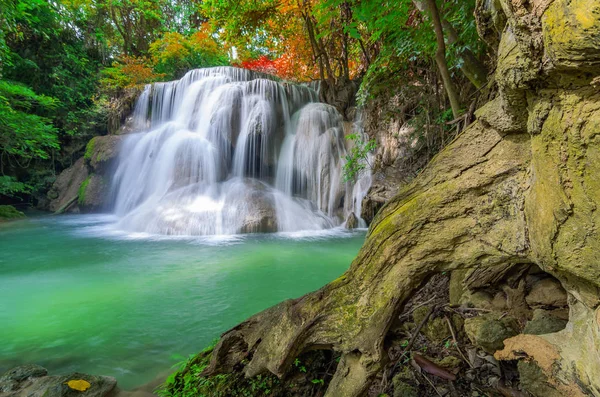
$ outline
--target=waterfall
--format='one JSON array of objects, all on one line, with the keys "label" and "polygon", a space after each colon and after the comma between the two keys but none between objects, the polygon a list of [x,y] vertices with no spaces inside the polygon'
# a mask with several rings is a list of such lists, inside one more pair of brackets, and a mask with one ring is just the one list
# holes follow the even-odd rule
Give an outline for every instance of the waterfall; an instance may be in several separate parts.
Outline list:
[{"label": "waterfall", "polygon": [[134,124],[138,131],[127,136],[120,151],[117,169],[112,182],[115,212],[119,219],[118,227],[127,231],[174,235],[208,235],[259,232],[317,230],[341,226],[347,214],[356,210],[356,187],[343,182],[342,171],[345,150],[342,118],[334,107],[318,102],[318,94],[313,87],[279,82],[273,77],[231,67],[190,70],[181,80],[147,85],[134,108]]},{"label": "waterfall", "polygon": [[[366,196],[372,184],[372,175],[369,169],[369,171],[361,173],[353,186],[351,195],[352,199],[345,208],[345,213],[353,212],[358,220],[358,227],[362,228],[367,227],[365,220],[361,218],[362,208],[362,201]],[[362,108],[357,112],[353,127],[353,132],[361,137],[361,141],[368,142],[369,137],[364,130],[362,115]],[[367,161],[371,164],[374,162],[374,153],[368,153]]]}]

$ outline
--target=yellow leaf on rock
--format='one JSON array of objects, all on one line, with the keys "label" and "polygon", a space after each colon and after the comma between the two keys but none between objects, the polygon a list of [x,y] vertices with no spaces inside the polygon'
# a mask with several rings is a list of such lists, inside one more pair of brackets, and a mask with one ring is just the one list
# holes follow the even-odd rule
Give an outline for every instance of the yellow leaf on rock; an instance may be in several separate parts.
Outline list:
[{"label": "yellow leaf on rock", "polygon": [[67,384],[71,389],[83,392],[90,388],[91,384],[89,382],[79,379],[81,380],[71,380],[67,382]]}]

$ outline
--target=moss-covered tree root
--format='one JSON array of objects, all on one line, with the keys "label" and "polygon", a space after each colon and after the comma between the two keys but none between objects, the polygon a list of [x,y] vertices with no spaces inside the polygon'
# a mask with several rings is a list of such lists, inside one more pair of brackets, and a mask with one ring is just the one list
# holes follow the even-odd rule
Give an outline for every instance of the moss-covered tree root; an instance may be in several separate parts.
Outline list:
[{"label": "moss-covered tree root", "polygon": [[[431,274],[463,268],[493,269],[518,263],[534,263],[558,278],[570,295],[571,323],[562,333],[536,336],[551,348],[550,362],[535,357],[542,352],[515,341],[511,350],[498,358],[523,358],[538,363],[551,382],[574,393],[600,395],[600,315],[597,308],[600,302],[600,236],[599,225],[600,185],[596,176],[600,174],[600,94],[591,84],[600,71],[600,5],[593,0],[532,2],[535,6],[527,7],[522,2],[501,0],[508,24],[501,39],[496,77],[500,96],[478,112],[479,119],[431,162],[424,172],[382,209],[371,226],[365,244],[346,274],[319,290],[295,300],[289,300],[256,315],[224,334],[217,344],[205,374],[232,373],[240,362],[249,361],[242,369],[247,377],[270,373],[282,378],[300,353],[321,348],[341,353],[341,359],[325,396],[360,396],[388,359],[382,343],[391,324],[407,300]],[[572,343],[568,347],[560,342],[565,337]],[[514,355],[521,348],[527,355]]]}]

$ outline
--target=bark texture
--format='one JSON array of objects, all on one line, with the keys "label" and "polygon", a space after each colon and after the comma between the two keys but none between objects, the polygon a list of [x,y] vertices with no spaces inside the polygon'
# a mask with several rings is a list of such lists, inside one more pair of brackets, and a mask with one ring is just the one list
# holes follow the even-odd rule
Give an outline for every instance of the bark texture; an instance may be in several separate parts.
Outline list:
[{"label": "bark texture", "polygon": [[359,396],[368,388],[370,378],[385,364],[384,337],[405,302],[430,275],[456,269],[476,269],[479,274],[520,263],[534,263],[559,279],[569,294],[570,322],[564,330],[554,334],[509,338],[503,351],[496,354],[499,359],[523,359],[537,364],[548,378],[547,384],[566,395],[600,395],[600,237],[599,233],[600,175],[600,93],[594,85],[600,70],[600,4],[594,0],[501,0],[502,11],[507,22],[500,43],[496,77],[500,96],[478,111],[478,120],[432,160],[428,167],[381,210],[372,223],[365,244],[345,275],[315,292],[294,300],[289,300],[256,315],[226,333],[217,344],[207,374],[230,372],[239,361],[250,360],[245,369],[247,377],[268,371],[282,377],[297,355],[310,349],[332,349],[343,354],[326,396]]}]

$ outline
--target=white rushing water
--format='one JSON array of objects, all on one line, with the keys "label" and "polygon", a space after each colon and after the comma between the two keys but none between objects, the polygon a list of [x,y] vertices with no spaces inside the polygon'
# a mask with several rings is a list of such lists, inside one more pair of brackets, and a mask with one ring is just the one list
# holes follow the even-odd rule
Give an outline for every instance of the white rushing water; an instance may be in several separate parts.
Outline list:
[{"label": "white rushing water", "polygon": [[148,85],[138,100],[134,115],[134,123],[139,132],[129,135],[121,148],[118,167],[113,179],[114,210],[119,219],[118,227],[123,230],[166,235],[214,235],[258,232],[320,230],[339,226],[352,211],[360,216],[360,203],[370,184],[370,176],[361,178],[355,186],[344,182],[342,174],[343,158],[346,153],[342,118],[334,107],[318,102],[318,93],[310,87],[279,82],[267,76],[229,67],[190,70],[181,80]]}]

